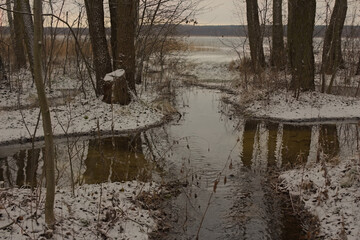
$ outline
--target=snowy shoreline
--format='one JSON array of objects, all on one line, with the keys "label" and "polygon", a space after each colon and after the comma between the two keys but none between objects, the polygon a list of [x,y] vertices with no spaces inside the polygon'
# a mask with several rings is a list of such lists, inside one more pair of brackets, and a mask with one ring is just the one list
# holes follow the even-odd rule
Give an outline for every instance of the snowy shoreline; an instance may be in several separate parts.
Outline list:
[{"label": "snowy shoreline", "polygon": [[302,93],[299,99],[295,99],[287,93],[281,91],[272,93],[270,97],[260,97],[260,99],[247,99],[243,103],[242,94],[227,86],[211,83],[184,80],[187,85],[211,89],[215,89],[223,92],[227,94],[224,98],[226,102],[236,106],[246,118],[249,118],[255,120],[261,120],[273,122],[292,123],[306,124],[339,122],[347,122],[355,123],[360,121],[360,99],[358,98],[333,95],[329,94],[325,94],[318,92],[308,92]]},{"label": "snowy shoreline", "polygon": [[[304,205],[305,210],[317,218],[320,224],[320,232],[318,237],[326,239],[338,239],[357,240],[360,235],[360,194],[359,190],[360,185],[359,156],[356,154],[350,158],[340,159],[336,158],[325,162],[325,160],[281,173],[279,177],[280,187],[281,190],[299,198]],[[324,94],[317,92],[309,92],[301,93],[300,98],[296,99],[283,92],[279,91],[270,95],[254,101],[253,103],[248,103],[243,111],[254,119],[304,125],[309,124],[313,125],[329,123],[349,122],[357,124],[360,119],[360,100],[356,98]]]},{"label": "snowy shoreline", "polygon": [[[57,186],[55,201],[56,231],[47,230],[44,217],[44,201],[46,189],[39,187],[32,192],[29,188],[3,188],[4,183],[0,181],[0,231],[1,239],[44,239],[49,238],[58,239],[77,238],[96,239],[105,237],[112,239],[148,239],[151,232],[156,231],[157,227],[156,212],[152,212],[143,208],[146,203],[142,203],[141,199],[150,199],[160,193],[160,188],[154,183],[144,183],[138,181],[118,182],[88,185],[83,185],[75,188],[75,197],[71,193],[71,188]],[[91,136],[102,137],[124,134],[137,133],[155,127],[160,126],[169,120],[168,113],[160,106],[154,103],[158,97],[156,92],[146,92],[133,97],[132,103],[125,106],[106,104],[101,99],[96,97],[90,87],[86,87],[86,93],[80,93],[79,82],[69,77],[60,77],[53,82],[53,89],[47,92],[50,108],[54,139]],[[19,72],[18,81],[11,90],[5,85],[0,85],[0,146],[5,147],[13,145],[25,145],[33,140],[42,142],[44,136],[35,88],[31,84],[29,72]]]},{"label": "snowy shoreline", "polygon": [[295,169],[282,173],[279,177],[280,182],[279,186],[281,190],[289,193],[290,195],[299,197],[308,212],[317,217],[320,223],[320,232],[319,237],[323,237],[326,239],[340,239],[357,240],[360,235],[360,194],[359,190],[360,184],[359,177],[359,170],[360,164],[358,156],[353,158],[343,159],[338,163],[320,163],[300,169]]},{"label": "snowy shoreline", "polygon": [[[100,99],[95,98],[90,100],[82,101],[68,105],[50,108],[54,136],[58,137],[92,135],[99,133],[103,134],[118,133],[127,133],[149,128],[152,126],[157,126],[164,122],[164,115],[157,110],[136,101],[127,106],[110,105],[102,102]],[[33,109],[6,111],[0,111],[0,145],[4,145],[12,143],[31,141],[35,128],[37,127],[35,139],[42,140],[44,135],[43,131],[41,118],[37,124],[39,113],[38,107]]]},{"label": "snowy shoreline", "polygon": [[340,120],[353,119],[357,120],[360,119],[360,100],[357,98],[325,94],[318,92],[307,92],[301,93],[299,99],[294,98],[291,94],[282,91],[277,91],[269,96],[265,96],[252,102],[247,104],[245,111],[251,113],[253,117],[267,118],[288,121],[313,121]]},{"label": "snowy shoreline", "polygon": [[72,196],[72,189],[57,189],[55,199],[55,214],[57,222],[54,230],[47,230],[44,215],[44,199],[45,189],[39,188],[33,192],[29,189],[18,188],[6,189],[0,188],[1,203],[0,214],[0,234],[2,239],[67,239],[71,238],[98,239],[103,237],[113,239],[136,239],[143,240],[148,239],[148,234],[157,229],[157,224],[153,216],[155,213],[150,210],[146,210],[141,206],[147,203],[140,204],[139,199],[156,195],[160,193],[160,188],[154,183],[143,183],[135,181],[130,182],[94,184],[92,185],[83,185],[75,189],[75,196]]},{"label": "snowy shoreline", "polygon": [[[166,120],[165,114],[163,112],[152,105],[152,101],[157,97],[147,93],[140,97],[136,97],[130,104],[125,106],[106,104],[89,91],[87,98],[84,98],[81,93],[73,94],[79,87],[77,83],[68,78],[59,80],[53,84],[54,91],[48,92],[49,101],[51,105],[50,110],[54,138],[74,137],[83,136],[93,136],[99,134],[104,135],[130,133],[141,131],[163,124]],[[6,87],[0,89],[0,146],[11,144],[31,142],[33,138],[37,141],[42,140],[44,136],[41,118],[39,119],[39,109],[36,103],[37,99],[35,89],[30,86],[31,82],[25,80],[22,84],[22,89],[20,93],[16,91],[9,92]],[[63,99],[59,103],[52,101],[57,101]],[[29,107],[22,108],[24,105]]]},{"label": "snowy shoreline", "polygon": [[[351,157],[343,159],[330,159],[330,162],[316,163],[292,170],[282,172],[279,177],[279,189],[284,192],[300,200],[306,211],[317,218],[320,225],[320,232],[318,237],[326,239],[337,239],[358,240],[360,235],[360,191],[358,190],[360,186],[360,157],[356,154]],[[319,125],[329,123],[350,123],[357,124],[360,119],[360,100],[356,98],[330,95],[315,92],[303,93],[298,100],[281,93],[271,95],[270,97],[247,102],[245,106],[241,106],[241,95],[230,93],[226,90],[213,84],[199,83],[189,84],[191,85],[223,91],[226,95],[223,100],[239,109],[241,113],[245,113],[246,117],[255,120],[271,122],[277,122],[301,125]]]},{"label": "snowy shoreline", "polygon": [[[54,134],[54,138],[55,140],[59,140],[68,138],[87,137],[95,137],[100,133],[101,137],[106,137],[115,135],[119,135],[137,133],[145,131],[152,128],[158,127],[162,125],[169,119],[163,118],[158,121],[134,128],[125,129],[117,130],[105,130],[101,129],[99,133],[97,130],[84,131],[68,133],[64,133]],[[9,140],[1,140],[0,143],[0,147],[9,145],[30,143],[34,140],[36,142],[43,141],[44,139],[44,135],[40,135],[42,136],[35,136],[35,138],[28,137],[24,137],[16,138]]]}]

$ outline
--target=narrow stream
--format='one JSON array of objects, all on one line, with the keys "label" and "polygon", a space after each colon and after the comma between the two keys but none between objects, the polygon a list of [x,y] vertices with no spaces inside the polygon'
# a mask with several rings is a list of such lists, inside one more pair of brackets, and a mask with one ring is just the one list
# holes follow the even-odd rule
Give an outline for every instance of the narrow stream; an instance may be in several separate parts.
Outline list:
[{"label": "narrow stream", "polygon": [[[91,139],[83,138],[58,141],[56,148],[57,160],[57,183],[59,187],[70,186],[71,165],[75,184],[91,184],[112,181],[139,180],[144,181],[164,179],[176,179],[184,183],[181,194],[169,200],[167,211],[170,215],[172,228],[166,239],[206,239],[298,239],[301,233],[301,224],[289,214],[282,210],[282,201],[276,198],[269,182],[269,170],[283,170],[316,163],[321,159],[332,161],[354,154],[358,148],[359,138],[359,129],[356,123],[298,124],[276,123],[261,121],[245,120],[239,117],[222,113],[226,108],[220,100],[222,94],[218,91],[195,88],[185,88],[180,91],[177,97],[178,108],[183,117],[162,127],[149,130],[143,133]],[[0,147],[0,182],[6,186],[35,186],[42,175],[42,146],[39,142],[33,151],[29,145]]]},{"label": "narrow stream", "polygon": [[[277,126],[271,125],[271,130],[267,129],[267,124],[261,122],[251,121],[246,122],[242,119],[227,116],[220,111],[223,107],[220,100],[221,93],[202,89],[192,89],[179,96],[179,103],[183,117],[179,122],[168,125],[164,130],[163,141],[174,142],[173,146],[167,154],[167,162],[171,173],[181,180],[188,182],[188,186],[184,188],[182,193],[170,203],[170,213],[173,221],[170,233],[165,239],[195,239],[198,235],[199,239],[297,239],[301,231],[300,223],[291,219],[292,224],[287,224],[293,216],[283,216],[281,210],[281,204],[278,200],[273,198],[273,192],[267,182],[267,171],[271,164],[282,164],[269,154],[268,145],[276,148]],[[158,129],[152,130],[155,134],[149,134],[155,136]],[[271,139],[275,133],[275,139]],[[304,141],[310,141],[309,137]]]}]

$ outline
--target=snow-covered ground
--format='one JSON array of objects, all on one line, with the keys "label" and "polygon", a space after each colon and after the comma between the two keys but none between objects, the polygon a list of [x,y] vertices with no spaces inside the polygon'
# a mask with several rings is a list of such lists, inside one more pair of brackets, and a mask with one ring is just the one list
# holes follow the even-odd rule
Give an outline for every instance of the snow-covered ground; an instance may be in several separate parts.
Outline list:
[{"label": "snow-covered ground", "polygon": [[360,236],[360,193],[359,189],[360,185],[360,164],[359,155],[353,158],[343,159],[336,161],[336,159],[332,162],[313,165],[307,167],[303,169],[298,169],[287,171],[280,176],[281,182],[280,186],[282,190],[289,191],[290,194],[298,196],[305,205],[305,207],[309,212],[318,217],[321,226],[320,231],[320,235],[326,239],[337,239],[358,240]]},{"label": "snow-covered ground", "polygon": [[295,121],[315,121],[351,119],[355,119],[360,118],[360,99],[358,98],[331,95],[318,92],[308,92],[300,93],[299,99],[293,98],[293,92],[277,91],[267,96],[259,97],[249,104],[245,109],[251,116],[259,118],[269,118],[274,120]]},{"label": "snow-covered ground", "polygon": [[150,210],[143,209],[137,198],[145,194],[153,195],[158,193],[158,188],[155,183],[143,183],[132,181],[133,182],[115,183],[106,183],[99,185],[84,185],[75,189],[75,196],[72,196],[72,190],[68,188],[66,189],[60,189],[56,190],[55,209],[56,225],[54,231],[46,229],[44,214],[44,201],[45,189],[38,189],[32,193],[30,189],[17,189],[19,188],[6,189],[0,188],[0,239],[99,239],[148,239],[148,234],[156,229],[156,223],[153,218]]},{"label": "snow-covered ground", "polygon": [[[104,238],[117,239],[148,239],[148,233],[156,229],[156,222],[150,212],[141,208],[137,196],[146,192],[153,194],[157,191],[154,183],[142,183],[134,181],[121,183],[106,183],[99,185],[85,185],[78,187],[75,191],[75,197],[71,193],[71,189],[58,187],[55,204],[56,224],[56,231],[45,231],[44,207],[45,189],[39,188],[32,192],[28,189],[10,188],[1,188],[4,183],[0,183],[0,239],[43,239],[47,238],[60,239],[100,239]],[[127,106],[114,105],[106,104],[94,95],[89,82],[81,83],[78,78],[56,73],[52,83],[52,89],[46,91],[51,106],[50,110],[54,136],[59,137],[63,136],[96,134],[99,130],[103,133],[126,133],[161,124],[164,120],[164,114],[153,106],[152,102],[158,95],[148,92],[143,92]],[[12,76],[12,89],[4,85],[0,85],[0,144],[19,143],[31,139],[34,132],[37,139],[44,136],[37,100],[36,90],[31,81],[31,76],[27,70]],[[83,86],[86,91],[86,96],[82,93]],[[64,155],[62,160],[66,159],[66,153]]]},{"label": "snow-covered ground", "polygon": [[[50,110],[54,135],[58,136],[71,135],[79,135],[95,133],[99,130],[102,132],[128,132],[156,125],[161,123],[164,115],[159,111],[151,106],[152,97],[144,96],[136,99],[126,106],[114,105],[107,104],[96,98],[92,92],[88,90],[86,98],[79,90],[81,87],[81,83],[70,78],[60,77],[53,82],[52,91],[48,93],[48,97],[52,106]],[[31,139],[37,125],[36,137],[43,137],[43,132],[41,118],[38,124],[39,110],[36,103],[37,99],[36,90],[34,86],[32,86],[29,74],[24,73],[19,79],[12,92],[7,88],[0,89],[0,144],[21,141]],[[65,92],[71,89],[72,95]],[[20,111],[17,106],[22,106]]]}]

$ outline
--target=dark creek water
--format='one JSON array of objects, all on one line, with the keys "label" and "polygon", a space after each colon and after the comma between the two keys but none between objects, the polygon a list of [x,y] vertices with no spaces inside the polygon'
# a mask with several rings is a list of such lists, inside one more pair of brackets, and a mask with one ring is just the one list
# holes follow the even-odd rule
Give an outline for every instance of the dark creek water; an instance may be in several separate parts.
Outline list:
[{"label": "dark creek water", "polygon": [[[288,212],[283,210],[283,202],[277,198],[269,183],[270,171],[290,169],[303,164],[308,165],[323,159],[331,161],[354,154],[358,147],[358,126],[354,123],[339,123],[304,125],[247,120],[223,112],[231,112],[220,102],[221,94],[215,90],[194,89],[185,89],[176,97],[182,117],[178,120],[159,128],[132,135],[83,139],[62,140],[56,145],[57,165],[57,186],[70,186],[72,174],[75,184],[91,184],[112,181],[139,180],[144,181],[164,179],[177,179],[184,183],[181,194],[169,200],[167,211],[170,215],[171,230],[165,239],[193,239],[197,236],[201,239],[298,239],[301,233],[301,224]],[[39,142],[33,151],[29,146],[8,146],[0,148],[0,180],[6,186],[35,186],[42,177],[42,146]]]}]

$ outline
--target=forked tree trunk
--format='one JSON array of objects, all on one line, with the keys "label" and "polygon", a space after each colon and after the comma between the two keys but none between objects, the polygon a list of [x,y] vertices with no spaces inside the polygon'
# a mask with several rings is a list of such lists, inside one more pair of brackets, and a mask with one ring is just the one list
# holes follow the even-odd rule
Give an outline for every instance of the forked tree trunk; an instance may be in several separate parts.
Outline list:
[{"label": "forked tree trunk", "polygon": [[300,90],[305,91],[310,90],[314,90],[315,86],[314,81],[314,65],[313,42],[314,20],[315,22],[316,0],[289,0],[288,5],[289,9],[288,26],[288,45],[289,59],[292,73],[291,88],[296,91]]},{"label": "forked tree trunk", "polygon": [[55,223],[54,209],[55,191],[55,173],[54,150],[53,136],[52,127],[49,108],[45,92],[42,75],[41,57],[42,39],[42,0],[34,0],[34,44],[33,48],[34,52],[34,77],[37,91],[42,118],[42,122],[44,134],[45,142],[45,152],[46,186],[45,214],[45,222],[49,227],[53,228]]},{"label": "forked tree trunk", "polygon": [[271,57],[270,62],[271,60],[271,66],[275,67],[278,69],[282,69],[285,67],[286,63],[286,56],[285,52],[283,35],[284,35],[283,31],[282,14],[282,0],[273,0],[273,16],[272,37],[272,42]]},{"label": "forked tree trunk", "polygon": [[93,54],[93,59],[96,77],[96,91],[97,95],[103,95],[104,91],[103,90],[104,81],[103,80],[106,74],[112,71],[111,59],[110,56],[106,39],[104,23],[104,17],[103,0],[91,1],[93,0],[85,0],[86,11],[88,20],[89,29],[92,48]]},{"label": "forked tree trunk", "polygon": [[130,90],[136,94],[135,81],[135,34],[137,17],[136,10],[137,5],[136,2],[138,0],[118,0],[118,9],[117,16],[118,14],[117,23],[117,54],[116,58],[117,60],[117,64],[116,69],[125,69],[125,75],[128,86]]},{"label": "forked tree trunk", "polygon": [[248,31],[249,40],[250,46],[251,57],[253,69],[256,72],[262,71],[260,70],[265,67],[265,61],[263,47],[263,38],[261,32],[258,13],[258,7],[257,0],[246,0],[247,15]]},{"label": "forked tree trunk", "polygon": [[[26,58],[24,44],[24,28],[21,14],[16,12],[21,12],[21,9],[19,5],[19,0],[15,0],[14,3],[14,11],[15,9],[14,16],[14,20],[13,24],[14,30],[14,51],[16,60],[15,61],[15,70],[18,70],[22,68],[26,68]],[[7,13],[11,15],[10,11]]]},{"label": "forked tree trunk", "polygon": [[341,37],[347,11],[347,0],[336,0],[328,28],[326,29],[323,48],[322,61],[322,71],[327,74],[333,74],[339,67],[343,67],[344,62],[342,57],[341,42]]}]

